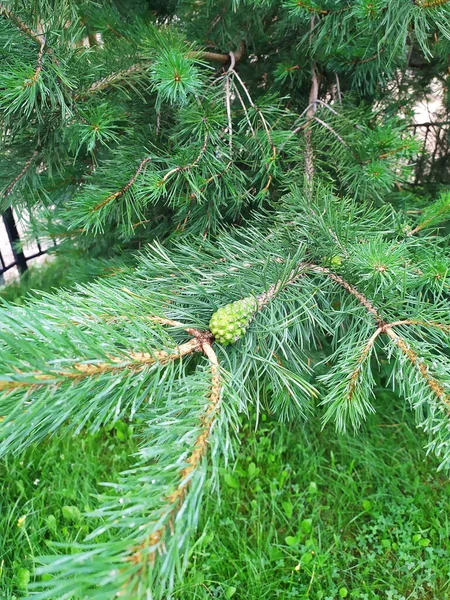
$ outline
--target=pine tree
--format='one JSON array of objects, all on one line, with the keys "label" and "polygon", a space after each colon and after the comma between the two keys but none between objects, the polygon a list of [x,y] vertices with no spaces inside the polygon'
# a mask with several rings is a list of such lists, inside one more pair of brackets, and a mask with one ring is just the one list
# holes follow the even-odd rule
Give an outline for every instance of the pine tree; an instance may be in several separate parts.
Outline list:
[{"label": "pine tree", "polygon": [[0,314],[0,454],[17,453],[45,439],[96,431],[120,419],[133,423],[140,447],[133,464],[102,496],[101,506],[91,515],[102,523],[87,539],[41,562],[34,586],[35,598],[167,598],[185,568],[195,535],[204,493],[219,493],[219,468],[232,456],[242,418],[266,408],[281,419],[320,418],[343,431],[357,429],[376,407],[375,385],[392,386],[416,413],[418,426],[430,435],[427,450],[436,453],[444,470],[450,467],[450,369],[447,350],[450,331],[448,223],[450,195],[437,179],[428,189],[410,185],[420,144],[410,131],[415,105],[436,77],[447,86],[450,37],[450,6],[446,0],[185,0],[166,2],[43,0],[26,3],[16,0],[0,4],[1,206],[30,217],[30,234],[57,238],[61,255],[71,252],[86,263],[99,257],[114,259],[112,275],[70,291],[42,295],[21,307],[4,304]]}]

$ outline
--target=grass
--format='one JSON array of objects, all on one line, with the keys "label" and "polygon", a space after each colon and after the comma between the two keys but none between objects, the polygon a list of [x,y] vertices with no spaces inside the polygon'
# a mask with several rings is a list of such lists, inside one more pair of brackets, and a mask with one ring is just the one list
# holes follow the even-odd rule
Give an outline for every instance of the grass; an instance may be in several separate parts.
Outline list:
[{"label": "grass", "polygon": [[[284,599],[338,600],[344,598],[401,600],[405,599],[444,600],[450,597],[450,484],[447,476],[436,472],[436,460],[426,457],[422,448],[424,439],[414,427],[409,414],[393,407],[396,398],[380,394],[381,411],[371,419],[364,433],[358,437],[340,436],[329,430],[322,432],[316,422],[290,427],[265,419],[256,433],[248,423],[243,427],[241,447],[234,464],[222,472],[221,502],[212,495],[205,503],[203,514],[203,531],[191,553],[189,571],[175,593],[176,600],[208,600],[212,598],[241,600]],[[127,466],[127,455],[135,449],[126,427],[120,424],[96,437],[77,438],[41,446],[24,456],[3,462],[0,467],[3,490],[0,506],[0,561],[2,565],[0,596],[2,600],[27,597],[27,582],[32,579],[32,557],[50,552],[47,541],[68,542],[82,539],[94,526],[82,514],[95,505],[94,491],[99,491],[98,482],[114,479],[116,473]]]},{"label": "grass", "polygon": [[33,557],[55,553],[57,549],[50,546],[49,542],[67,545],[82,539],[99,524],[87,518],[82,514],[96,508],[95,492],[102,492],[98,482],[114,480],[114,476],[129,466],[129,455],[136,449],[126,425],[121,422],[98,435],[63,440],[53,443],[43,444],[19,457],[0,461],[0,480],[2,487],[0,502],[0,600],[11,600],[27,597],[27,585],[33,578]]},{"label": "grass", "polygon": [[207,600],[218,598],[241,600],[307,598],[314,600],[348,598],[365,600],[450,599],[450,482],[445,475],[436,473],[436,461],[426,457],[422,448],[424,440],[415,428],[409,415],[398,409],[392,409],[394,396],[378,396],[385,410],[372,418],[364,434],[356,438],[339,436],[330,431],[322,432],[314,423],[289,429],[282,425],[266,421],[256,434],[247,427],[241,450],[232,469],[224,471],[221,503],[217,510],[214,497],[206,503],[204,514],[206,532],[192,553],[188,575],[176,595],[177,599]]},{"label": "grass", "polygon": [[[244,422],[241,434],[241,445],[234,463],[222,471],[220,503],[215,495],[205,499],[201,534],[191,553],[189,570],[175,593],[174,600],[270,600],[283,599],[338,600],[342,598],[366,600],[450,600],[450,481],[445,474],[436,472],[437,461],[423,453],[424,437],[415,429],[412,417],[394,395],[379,390],[376,403],[378,410],[358,437],[336,435],[331,428],[321,432],[319,419],[289,427],[264,417],[256,433],[252,424]],[[27,586],[33,579],[33,557],[58,551],[49,542],[68,544],[81,540],[97,526],[83,514],[96,506],[101,481],[114,481],[118,473],[129,465],[129,455],[136,449],[128,427],[120,422],[97,435],[55,441],[39,445],[22,456],[0,461],[0,600],[14,600],[28,597]],[[29,290],[73,283],[63,277],[65,260],[58,259],[49,267],[31,275],[20,285],[2,288],[7,301],[21,301]]]}]

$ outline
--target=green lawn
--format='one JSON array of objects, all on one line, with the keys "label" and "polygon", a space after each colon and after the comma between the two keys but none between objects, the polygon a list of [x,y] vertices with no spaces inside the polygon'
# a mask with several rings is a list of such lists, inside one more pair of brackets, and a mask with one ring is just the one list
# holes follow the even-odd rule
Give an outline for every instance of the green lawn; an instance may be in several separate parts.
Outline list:
[{"label": "green lawn", "polygon": [[[256,434],[250,426],[244,426],[241,449],[234,463],[221,474],[221,503],[212,495],[205,504],[203,515],[205,530],[191,553],[189,570],[184,583],[175,594],[177,600],[218,598],[239,600],[308,598],[312,600],[345,598],[445,600],[450,597],[450,483],[448,477],[436,471],[436,460],[426,457],[422,447],[425,440],[415,428],[409,414],[394,406],[399,402],[393,395],[379,395],[380,413],[372,418],[364,433],[357,437],[339,436],[330,428],[323,432],[315,422],[290,428],[265,419]],[[27,581],[32,575],[32,557],[49,551],[47,540],[62,542],[81,539],[93,527],[82,513],[94,507],[96,482],[114,479],[114,474],[127,465],[127,455],[134,447],[126,429],[120,426],[101,435],[37,448],[25,456],[3,463],[0,468],[3,491],[0,503],[1,562],[0,599],[25,598]]]}]

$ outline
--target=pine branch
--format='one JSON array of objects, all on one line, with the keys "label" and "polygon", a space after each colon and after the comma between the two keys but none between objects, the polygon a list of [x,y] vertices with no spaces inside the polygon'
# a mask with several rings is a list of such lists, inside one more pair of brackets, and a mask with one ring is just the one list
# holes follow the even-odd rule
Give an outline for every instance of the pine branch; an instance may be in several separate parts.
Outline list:
[{"label": "pine branch", "polygon": [[351,402],[354,394],[356,390],[358,384],[358,380],[361,374],[363,364],[370,354],[375,343],[379,335],[384,331],[382,327],[378,327],[371,337],[369,339],[363,349],[357,361],[356,366],[353,371],[350,378],[350,383],[348,391],[348,401]]},{"label": "pine branch", "polygon": [[124,187],[110,195],[102,201],[93,207],[92,211],[97,211],[107,205],[111,202],[121,197],[131,188],[138,178],[146,164],[152,160],[150,156],[141,161],[135,173],[130,179]]},{"label": "pine branch", "polygon": [[393,331],[392,326],[388,325],[384,329],[384,331],[393,342],[407,358],[410,362],[421,375],[427,385],[432,391],[437,398],[450,408],[450,397],[445,391],[442,385],[431,375],[430,376],[429,368],[425,363],[411,347],[407,343],[403,338],[399,336]]},{"label": "pine branch", "polygon": [[361,304],[376,321],[377,328],[364,347],[358,359],[355,367],[351,375],[348,391],[348,400],[351,401],[357,385],[362,365],[380,334],[386,334],[399,348],[413,365],[420,373],[437,398],[450,406],[450,397],[445,393],[444,389],[429,373],[428,367],[421,361],[419,356],[410,348],[404,338],[395,333],[393,328],[400,325],[416,325],[436,327],[442,331],[450,333],[450,326],[434,322],[427,322],[419,320],[402,320],[386,323],[370,300],[342,277],[323,267],[302,262],[291,274],[286,281],[279,280],[276,284],[269,287],[268,291],[258,297],[258,311],[274,298],[284,287],[293,284],[307,269],[324,274],[329,278],[337,283],[358,300]]},{"label": "pine branch", "polygon": [[438,323],[427,323],[422,321],[412,320],[403,320],[386,323],[381,317],[378,311],[368,299],[353,286],[346,281],[341,277],[331,272],[327,268],[311,265],[312,270],[326,274],[330,278],[359,300],[359,301],[375,319],[377,323],[377,328],[375,332],[371,337],[364,348],[357,362],[357,365],[351,377],[351,383],[349,389],[348,399],[351,400],[356,387],[358,377],[360,372],[361,366],[372,347],[375,341],[381,333],[386,334],[396,345],[412,364],[420,373],[429,387],[439,400],[450,406],[450,398],[445,392],[444,388],[429,374],[429,370],[427,366],[407,343],[404,338],[395,333],[393,328],[400,325],[411,324],[428,325],[435,326],[445,332],[450,332],[450,326],[443,325]]},{"label": "pine branch", "polygon": [[312,118],[318,123],[324,127],[334,135],[339,141],[343,146],[348,147],[348,145],[342,137],[329,125],[325,122],[314,115]]},{"label": "pine branch", "polygon": [[13,22],[18,28],[21,31],[39,45],[39,50],[37,58],[37,64],[33,75],[30,80],[26,81],[24,85],[31,86],[36,82],[42,70],[43,61],[43,57],[46,45],[46,38],[43,32],[39,32],[34,30],[29,26],[19,17],[8,8],[4,4],[0,3],[0,14]]},{"label": "pine branch", "polygon": [[18,375],[23,375],[24,379],[13,380],[10,376],[7,380],[0,380],[0,392],[21,388],[34,388],[55,383],[64,379],[78,381],[84,378],[97,376],[107,373],[118,372],[125,369],[138,372],[146,367],[156,364],[166,364],[196,352],[200,352],[202,348],[202,343],[198,337],[176,347],[172,352],[158,351],[151,353],[130,351],[124,352],[124,357],[109,357],[110,362],[75,362],[69,370],[57,370],[51,373],[41,373],[37,372],[25,373],[17,371]]},{"label": "pine branch", "polygon": [[161,184],[164,184],[173,174],[178,173],[189,170],[195,167],[199,163],[205,152],[208,144],[209,137],[209,133],[210,132],[206,131],[203,144],[198,155],[193,162],[187,165],[183,166],[178,166],[172,169],[166,173],[162,179]]},{"label": "pine branch", "polygon": [[421,8],[434,8],[445,4],[450,0],[413,0],[414,4]]},{"label": "pine branch", "polygon": [[149,548],[158,546],[165,534],[169,525],[182,505],[184,499],[189,490],[193,472],[198,468],[203,457],[206,453],[209,436],[216,418],[221,396],[221,386],[219,370],[219,363],[215,352],[209,342],[204,342],[202,346],[202,350],[209,360],[211,372],[211,387],[207,407],[201,419],[201,430],[193,446],[192,452],[186,460],[187,466],[180,471],[180,482],[177,488],[167,496],[166,501],[170,508],[167,512],[166,522],[162,527],[151,533],[147,539],[138,546],[133,547],[127,560],[140,567],[141,575],[137,574],[138,578],[143,575],[143,571],[147,566],[147,559],[153,565],[156,555],[154,550],[149,552]]},{"label": "pine branch", "polygon": [[46,43],[42,41],[43,34],[39,33],[35,31],[29,26],[19,17],[12,11],[2,3],[0,3],[0,15],[4,16],[10,20],[26,35],[33,40],[40,46]]},{"label": "pine branch", "polygon": [[78,94],[74,95],[74,100],[78,101],[105,89],[112,85],[122,81],[126,81],[129,76],[138,73],[142,73],[150,66],[151,62],[150,61],[132,65],[125,69],[116,72],[102,78],[93,83],[88,89]]},{"label": "pine branch", "polygon": [[31,157],[27,161],[24,166],[22,170],[16,177],[8,186],[5,191],[2,197],[5,199],[11,194],[15,187],[18,183],[26,174],[31,165],[38,154],[38,150],[35,150]]},{"label": "pine branch", "polygon": [[[132,65],[127,68],[110,74],[96,81],[86,90],[74,96],[75,100],[83,99],[122,81],[126,81],[130,75],[142,73],[151,66],[153,61],[149,60]],[[185,55],[190,58],[225,64],[230,60],[230,54],[225,54],[203,51],[190,51]],[[240,62],[245,54],[245,44],[243,41],[239,51],[233,53],[235,63]]]}]

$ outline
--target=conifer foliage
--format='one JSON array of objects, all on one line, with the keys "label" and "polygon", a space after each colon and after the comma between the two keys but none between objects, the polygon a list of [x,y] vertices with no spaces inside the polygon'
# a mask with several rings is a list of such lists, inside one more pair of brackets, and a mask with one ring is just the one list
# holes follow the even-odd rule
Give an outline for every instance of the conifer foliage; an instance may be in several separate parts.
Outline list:
[{"label": "conifer foliage", "polygon": [[[1,205],[31,216],[32,231],[58,239],[60,253],[74,252],[88,260],[115,255],[113,275],[68,291],[43,295],[22,307],[2,306],[0,314],[0,452],[3,457],[55,436],[93,432],[120,419],[132,423],[140,444],[133,466],[107,487],[92,517],[101,524],[89,537],[38,561],[33,591],[35,598],[168,598],[187,564],[205,492],[219,494],[219,468],[232,456],[241,418],[265,408],[282,419],[319,418],[343,431],[360,428],[367,414],[377,409],[375,387],[391,385],[416,414],[418,426],[429,434],[428,450],[440,457],[442,468],[450,468],[449,259],[447,221],[450,214],[450,193],[436,185],[419,193],[410,185],[419,143],[410,133],[414,104],[436,76],[447,83],[450,36],[450,4],[445,0],[184,0],[168,2],[16,0],[0,4],[0,119],[3,133],[0,160]],[[116,257],[137,250],[131,266]]]}]

